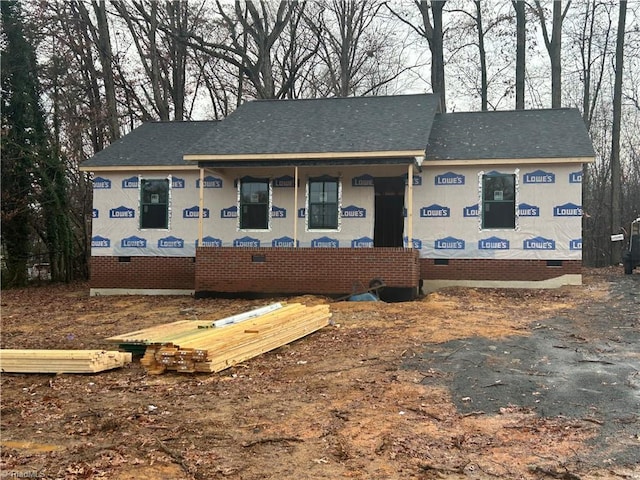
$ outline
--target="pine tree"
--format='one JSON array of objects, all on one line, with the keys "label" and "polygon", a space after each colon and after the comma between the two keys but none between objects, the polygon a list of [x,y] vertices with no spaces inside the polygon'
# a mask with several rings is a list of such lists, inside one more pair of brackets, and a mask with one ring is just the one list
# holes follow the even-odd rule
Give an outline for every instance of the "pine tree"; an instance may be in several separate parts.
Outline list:
[{"label": "pine tree", "polygon": [[41,113],[36,89],[37,81],[34,65],[35,61],[33,52],[25,38],[18,3],[13,2],[0,2],[3,33],[5,37],[5,45],[1,57],[2,119],[1,131],[2,135],[1,169],[2,183],[1,225],[3,254],[7,271],[3,272],[3,286],[23,286],[27,280],[27,265],[31,252],[31,236],[33,221],[33,192],[34,172],[33,157],[38,154],[34,151],[39,141],[38,134],[34,128],[34,118]]},{"label": "pine tree", "polygon": [[73,243],[68,214],[67,185],[64,164],[59,155],[54,155],[51,148],[43,110],[40,104],[40,91],[34,47],[26,40],[19,2],[15,1],[1,1],[0,5],[3,31],[5,39],[1,60],[2,110],[2,242],[6,268],[2,282],[6,286],[21,286],[27,282],[27,265],[31,255],[35,232],[41,237],[47,247],[53,280],[70,280]]}]

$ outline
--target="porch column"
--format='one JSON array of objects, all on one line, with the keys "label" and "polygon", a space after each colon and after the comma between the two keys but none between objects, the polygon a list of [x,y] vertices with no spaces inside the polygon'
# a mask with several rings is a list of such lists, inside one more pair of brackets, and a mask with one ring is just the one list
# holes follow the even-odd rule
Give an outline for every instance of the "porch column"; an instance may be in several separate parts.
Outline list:
[{"label": "porch column", "polygon": [[204,206],[204,168],[201,167],[199,170],[200,177],[199,190],[199,205],[198,228],[198,245],[202,247],[203,237],[203,228]]},{"label": "porch column", "polygon": [[407,188],[408,186],[407,195],[407,238],[408,236],[407,247],[409,248],[413,248],[413,184],[413,163],[408,164],[407,183]]},{"label": "porch column", "polygon": [[294,248],[296,248],[297,244],[297,237],[298,215],[298,166],[295,166],[294,171],[294,210],[292,215],[294,224],[293,234],[293,238]]}]

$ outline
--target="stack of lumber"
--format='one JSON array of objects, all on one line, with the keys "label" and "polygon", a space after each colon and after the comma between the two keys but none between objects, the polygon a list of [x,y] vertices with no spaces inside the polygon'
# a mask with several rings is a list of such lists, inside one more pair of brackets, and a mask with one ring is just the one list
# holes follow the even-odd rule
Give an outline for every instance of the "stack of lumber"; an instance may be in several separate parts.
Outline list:
[{"label": "stack of lumber", "polygon": [[0,370],[5,373],[94,373],[121,367],[132,361],[131,353],[115,351],[93,350],[37,350],[15,349],[1,349],[0,354]]},{"label": "stack of lumber", "polygon": [[[153,328],[109,338],[108,341],[119,343],[130,342],[135,338],[147,344],[146,352],[141,361],[148,373],[158,374],[170,370],[180,372],[217,372],[303,337],[328,325],[331,315],[328,304],[311,307],[295,303],[277,307],[257,315],[247,315],[241,321],[207,322],[209,328],[203,328],[202,322],[191,322],[191,329],[186,329],[183,322],[176,322]],[[223,326],[214,327],[215,323]]]}]

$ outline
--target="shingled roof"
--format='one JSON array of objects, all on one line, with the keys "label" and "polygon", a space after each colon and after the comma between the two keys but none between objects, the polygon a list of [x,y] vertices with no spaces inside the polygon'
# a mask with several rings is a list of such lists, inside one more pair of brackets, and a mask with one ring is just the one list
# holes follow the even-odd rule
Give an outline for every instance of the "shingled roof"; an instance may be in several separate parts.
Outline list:
[{"label": "shingled roof", "polygon": [[185,150],[209,131],[215,128],[219,121],[193,121],[189,122],[153,122],[145,123],[82,163],[82,170],[90,170],[94,168],[123,167],[137,167],[194,166],[193,162],[182,160]]},{"label": "shingled roof", "polygon": [[562,109],[450,113],[436,115],[427,146],[425,160],[476,160],[487,159],[576,158],[593,157],[594,153],[591,141],[580,113],[577,109]]},{"label": "shingled roof", "polygon": [[302,158],[321,158],[327,154],[337,153],[352,156],[357,153],[386,152],[417,152],[421,155],[426,145],[433,119],[438,107],[438,96],[430,94],[410,95],[288,100],[262,100],[247,102],[226,118],[214,129],[205,134],[201,140],[184,152],[187,159],[198,160],[235,159],[265,157],[272,158],[298,156]]},{"label": "shingled roof", "polygon": [[177,167],[197,168],[198,162],[235,165],[242,161],[262,159],[269,163],[277,159],[322,160],[357,158],[364,161],[390,162],[392,158],[403,160],[426,153],[425,161],[452,160],[466,161],[500,159],[529,159],[562,158],[580,160],[593,158],[594,154],[588,132],[577,109],[528,110],[437,114],[438,99],[434,94],[295,100],[264,100],[247,102],[222,121],[152,122],[144,124],[83,163],[81,167],[84,171],[133,168],[144,169]]}]

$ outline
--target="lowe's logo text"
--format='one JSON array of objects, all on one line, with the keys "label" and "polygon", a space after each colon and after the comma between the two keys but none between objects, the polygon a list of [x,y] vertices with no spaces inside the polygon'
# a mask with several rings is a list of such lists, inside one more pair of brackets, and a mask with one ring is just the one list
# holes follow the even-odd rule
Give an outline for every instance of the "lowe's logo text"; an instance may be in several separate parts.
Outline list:
[{"label": "lowe's logo text", "polygon": [[351,248],[372,248],[374,245],[373,239],[368,237],[360,237],[362,238],[355,239],[351,241]]},{"label": "lowe's logo text", "polygon": [[466,217],[478,217],[480,212],[479,208],[479,204],[475,204],[475,205],[464,207],[463,212],[463,216]]},{"label": "lowe's logo text", "polygon": [[509,250],[509,240],[503,239],[496,237],[490,237],[488,238],[479,240],[478,244],[478,248],[482,250]]},{"label": "lowe's logo text", "polygon": [[237,206],[232,206],[232,207],[221,209],[220,214],[220,218],[237,218],[238,214],[238,210]]},{"label": "lowe's logo text", "polygon": [[135,176],[130,178],[122,180],[122,188],[125,189],[137,189],[139,185],[139,180],[137,176]]},{"label": "lowe's logo text", "polygon": [[374,177],[368,174],[365,174],[358,177],[353,177],[352,180],[352,186],[355,187],[373,187],[374,185]]},{"label": "lowe's logo text", "polygon": [[582,216],[582,207],[578,205],[571,203],[566,204],[554,207],[554,216],[560,217],[569,216]]},{"label": "lowe's logo text", "polygon": [[238,239],[233,240],[233,246],[236,247],[240,247],[259,248],[260,246],[260,240],[246,236]]},{"label": "lowe's logo text", "polygon": [[185,188],[186,184],[185,180],[177,177],[172,177],[172,185],[171,183],[172,188],[181,189]]},{"label": "lowe's logo text", "polygon": [[[194,206],[183,210],[183,218],[187,219],[198,218],[199,218],[199,206]],[[203,218],[209,218],[210,216],[210,212],[208,208],[203,208]]]},{"label": "lowe's logo text", "polygon": [[[422,250],[422,240],[414,238],[412,240],[412,244],[411,248],[418,250]],[[409,244],[408,237],[404,237],[403,239],[403,243],[406,248]]]},{"label": "lowe's logo text", "polygon": [[578,172],[573,172],[569,174],[569,183],[582,183],[583,172],[581,171],[576,171]]},{"label": "lowe's logo text", "polygon": [[465,242],[466,241],[449,236],[441,239],[437,239],[435,242],[435,249],[458,250],[465,250]]},{"label": "lowe's logo text", "polygon": [[556,250],[556,243],[554,240],[546,239],[542,237],[534,237],[536,238],[526,239],[523,242],[523,250]]},{"label": "lowe's logo text", "polygon": [[520,203],[518,209],[518,215],[522,217],[540,217],[540,208],[537,206],[531,205],[524,203]]},{"label": "lowe's logo text", "polygon": [[342,218],[366,218],[366,209],[352,205],[342,208]]},{"label": "lowe's logo text", "polygon": [[127,219],[135,218],[135,210],[124,206],[121,206],[116,208],[110,209],[109,214],[109,218],[120,219],[124,218]]},{"label": "lowe's logo text", "polygon": [[99,210],[94,208],[93,210],[92,208],[92,218],[99,218]]},{"label": "lowe's logo text", "polygon": [[305,218],[306,214],[306,209],[304,208],[299,208],[298,211],[298,218]]},{"label": "lowe's logo text", "polygon": [[271,215],[272,218],[286,218],[286,216],[287,212],[285,208],[278,207],[276,206],[272,206]]},{"label": "lowe's logo text", "polygon": [[555,183],[555,174],[541,170],[536,170],[536,171],[529,173],[524,174],[523,178],[524,184],[551,184]]},{"label": "lowe's logo text", "polygon": [[569,244],[570,250],[582,250],[582,238],[578,238],[580,239],[572,239]]},{"label": "lowe's logo text", "polygon": [[273,187],[282,188],[287,188],[294,187],[295,185],[295,181],[294,177],[287,175],[285,175],[285,176],[274,178],[272,183]]},{"label": "lowe's logo text", "polygon": [[[202,246],[205,247],[220,247],[222,246],[222,242],[220,239],[212,237],[213,236],[207,236],[202,238]],[[199,246],[199,243],[197,239],[196,242],[196,246]]]},{"label": "lowe's logo text", "polygon": [[316,248],[339,248],[339,242],[337,239],[333,239],[328,237],[320,237],[322,238],[313,239],[311,242],[311,247]]},{"label": "lowe's logo text", "polygon": [[182,239],[171,236],[163,238],[158,240],[158,248],[184,248],[184,240]]},{"label": "lowe's logo text", "polygon": [[136,236],[130,236],[132,237],[125,238],[121,240],[121,248],[146,248],[147,244],[147,240]]},{"label": "lowe's logo text", "polygon": [[443,217],[450,217],[450,208],[448,207],[441,206],[437,204],[432,204],[434,205],[420,208],[420,217],[426,218]]},{"label": "lowe's logo text", "polygon": [[[211,176],[207,176],[205,177],[204,178],[204,188],[221,188],[223,187],[223,183],[222,179],[215,177]],[[196,182],[196,188],[200,188],[200,180],[199,178]]]},{"label": "lowe's logo text", "polygon": [[96,177],[93,181],[93,188],[96,189],[111,189],[111,180],[104,178],[100,177]]},{"label": "lowe's logo text", "polygon": [[461,174],[457,174],[453,172],[447,172],[447,173],[435,176],[435,185],[437,186],[446,185],[444,186],[453,185],[465,185],[465,176]]},{"label": "lowe's logo text", "polygon": [[288,248],[292,248],[296,246],[296,243],[299,245],[299,240],[298,242],[294,242],[294,239],[290,237],[284,236],[286,237],[277,238],[273,240],[272,241],[272,247]]},{"label": "lowe's logo text", "polygon": [[[413,186],[421,186],[422,184],[422,177],[419,175],[413,175]],[[406,174],[404,175],[405,185],[409,182],[407,182],[408,175]]]},{"label": "lowe's logo text", "polygon": [[94,236],[91,241],[91,244],[92,248],[110,248],[110,239],[104,237],[98,236]]}]

